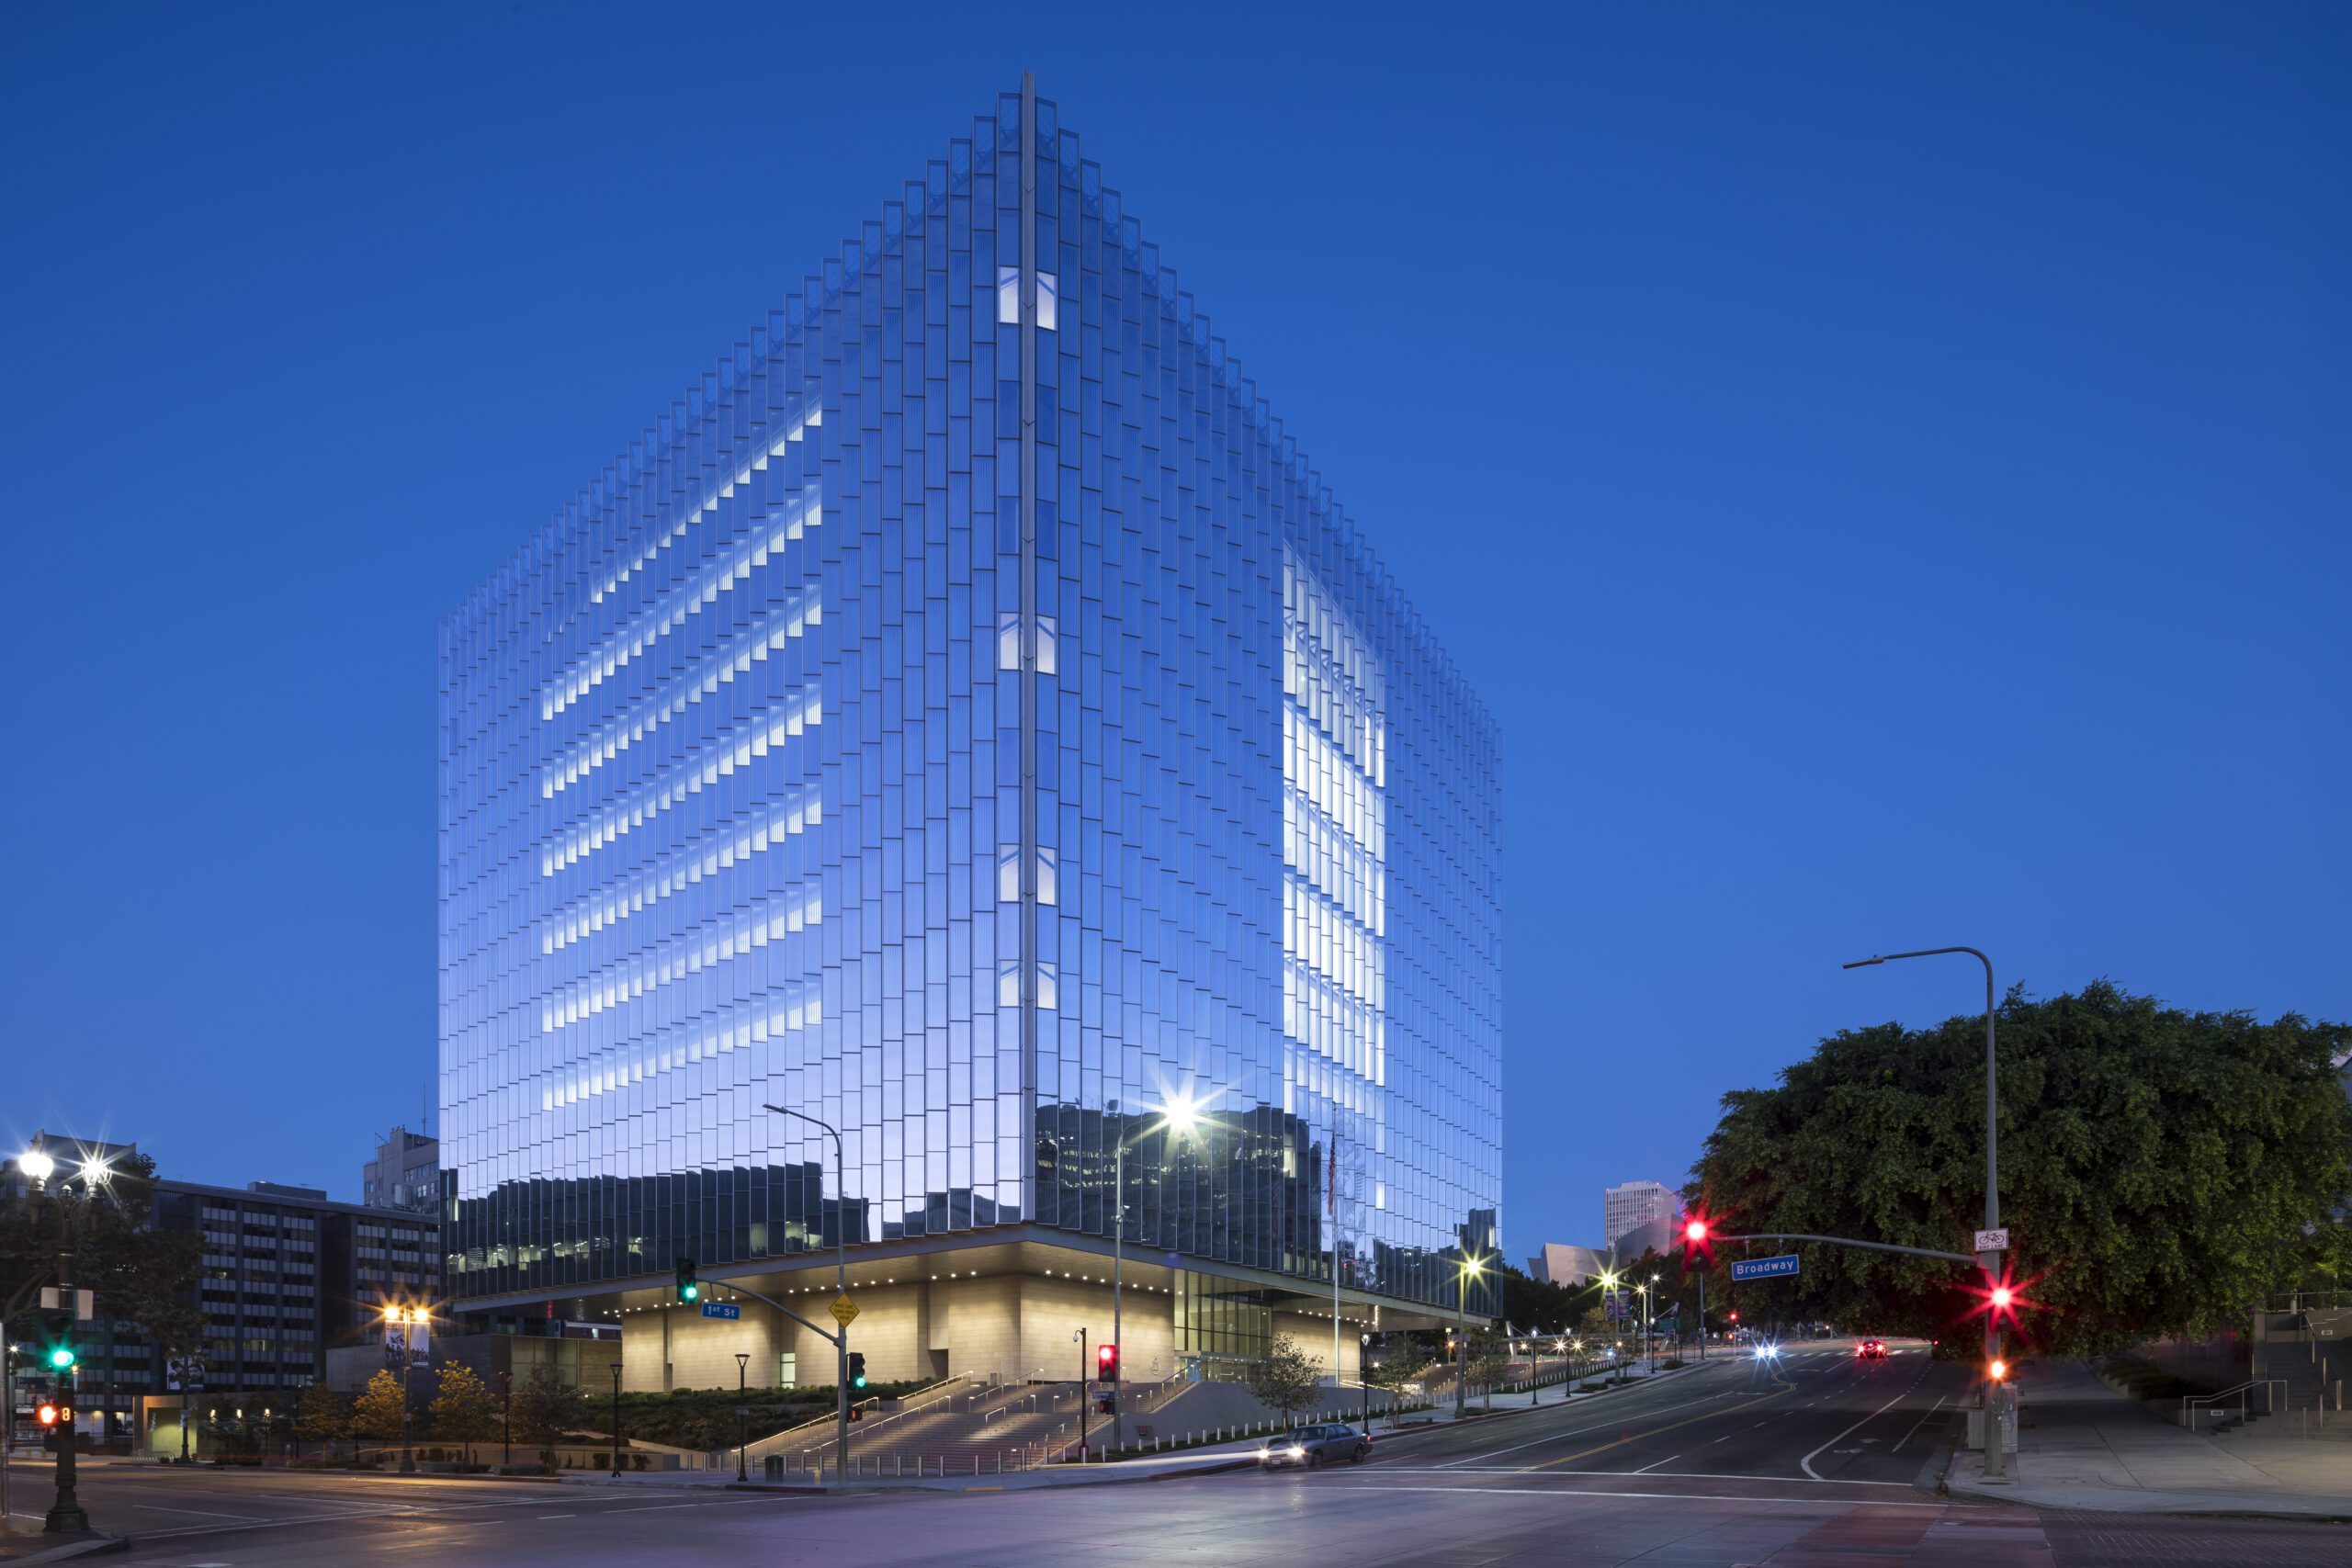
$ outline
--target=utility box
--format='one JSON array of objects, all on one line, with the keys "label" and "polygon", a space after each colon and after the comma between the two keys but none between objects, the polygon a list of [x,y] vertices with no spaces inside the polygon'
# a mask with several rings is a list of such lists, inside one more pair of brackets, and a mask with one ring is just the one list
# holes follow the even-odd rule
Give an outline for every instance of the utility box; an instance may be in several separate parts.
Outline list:
[{"label": "utility box", "polygon": [[770,1454],[763,1458],[763,1479],[770,1483],[781,1483],[785,1479],[785,1457],[780,1454]]},{"label": "utility box", "polygon": [[[1996,1406],[1999,1415],[2001,1447],[2005,1455],[2014,1455],[2017,1450],[2018,1425],[2018,1404],[2012,1393],[2005,1388],[1996,1394]],[[1966,1431],[1963,1446],[1970,1450],[1982,1451],[1984,1447],[1986,1412],[1980,1408],[1969,1408],[1966,1412]]]}]

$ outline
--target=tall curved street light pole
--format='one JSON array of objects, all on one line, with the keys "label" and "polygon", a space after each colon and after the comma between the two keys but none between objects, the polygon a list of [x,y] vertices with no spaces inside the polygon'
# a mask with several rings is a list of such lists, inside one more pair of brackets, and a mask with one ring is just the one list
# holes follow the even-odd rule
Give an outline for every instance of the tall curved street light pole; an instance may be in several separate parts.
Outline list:
[{"label": "tall curved street light pole", "polygon": [[[1893,961],[1948,954],[1964,954],[1976,957],[1984,966],[1985,980],[1985,1145],[1984,1229],[2000,1229],[1997,1154],[1996,992],[1994,967],[1986,953],[1969,946],[1951,946],[1878,955],[1842,964],[1847,969],[1875,965]],[[1986,1374],[1980,1390],[1980,1402],[1985,1412],[1986,1474],[1997,1477],[2003,1473],[1997,1404],[1993,1397],[1993,1370],[1999,1359],[1998,1314],[1991,1301],[1991,1291],[2000,1279],[1998,1252],[1984,1252],[1976,1255],[1988,1280],[1988,1302],[1983,1343]]]},{"label": "tall curved street light pole", "polygon": [[[763,1104],[763,1109],[808,1122],[828,1134],[832,1140],[836,1161],[836,1212],[837,1296],[846,1297],[846,1262],[847,1194],[845,1183],[845,1167],[841,1133],[831,1125],[806,1112],[773,1104]],[[835,1340],[837,1351],[836,1401],[837,1432],[836,1464],[841,1477],[849,1476],[849,1432],[847,1322],[842,1322]]]}]

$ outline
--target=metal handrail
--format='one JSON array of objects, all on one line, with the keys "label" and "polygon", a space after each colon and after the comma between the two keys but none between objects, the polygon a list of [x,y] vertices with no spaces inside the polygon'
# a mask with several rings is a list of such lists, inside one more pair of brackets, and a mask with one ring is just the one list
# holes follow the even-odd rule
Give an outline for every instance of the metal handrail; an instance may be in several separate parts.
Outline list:
[{"label": "metal handrail", "polygon": [[2211,1407],[2233,1397],[2237,1400],[2242,1416],[2251,1419],[2249,1392],[2259,1387],[2264,1391],[2265,1415],[2275,1416],[2278,1409],[2278,1396],[2271,1390],[2285,1388],[2285,1379],[2256,1379],[2225,1390],[2203,1396],[2181,1396],[2181,1424],[2192,1429],[2196,1427],[2195,1410],[2199,1407]]}]

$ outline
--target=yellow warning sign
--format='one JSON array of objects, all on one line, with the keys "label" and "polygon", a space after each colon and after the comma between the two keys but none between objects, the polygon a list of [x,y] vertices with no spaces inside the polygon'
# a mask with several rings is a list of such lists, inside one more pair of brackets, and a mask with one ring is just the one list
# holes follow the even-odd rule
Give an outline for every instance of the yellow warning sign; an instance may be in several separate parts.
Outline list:
[{"label": "yellow warning sign", "polygon": [[844,1330],[858,1314],[859,1309],[847,1294],[843,1293],[835,1299],[831,1307],[831,1313]]}]

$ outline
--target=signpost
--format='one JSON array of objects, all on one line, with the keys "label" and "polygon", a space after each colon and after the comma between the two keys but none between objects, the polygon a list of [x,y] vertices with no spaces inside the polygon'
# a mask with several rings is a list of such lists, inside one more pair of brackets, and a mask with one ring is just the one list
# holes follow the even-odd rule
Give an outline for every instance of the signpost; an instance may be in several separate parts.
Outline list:
[{"label": "signpost", "polygon": [[731,1320],[740,1320],[741,1313],[740,1304],[707,1302],[701,1303],[701,1314],[704,1318]]},{"label": "signpost", "polygon": [[2007,1227],[1978,1229],[1974,1234],[1974,1244],[1972,1249],[1978,1254],[2001,1252],[2009,1249],[2009,1233]]},{"label": "signpost", "polygon": [[1732,1276],[1735,1280],[1796,1277],[1799,1272],[1799,1255],[1790,1254],[1758,1259],[1735,1260],[1732,1265]]}]

